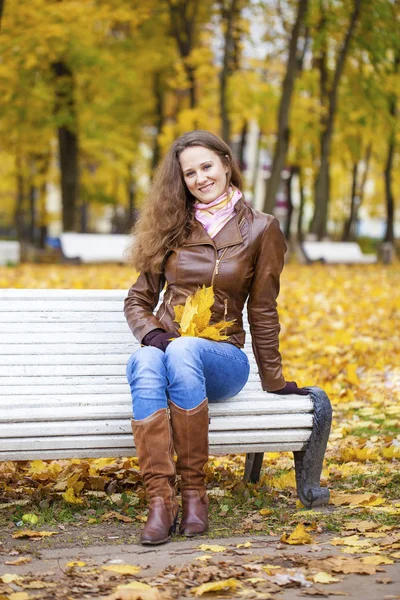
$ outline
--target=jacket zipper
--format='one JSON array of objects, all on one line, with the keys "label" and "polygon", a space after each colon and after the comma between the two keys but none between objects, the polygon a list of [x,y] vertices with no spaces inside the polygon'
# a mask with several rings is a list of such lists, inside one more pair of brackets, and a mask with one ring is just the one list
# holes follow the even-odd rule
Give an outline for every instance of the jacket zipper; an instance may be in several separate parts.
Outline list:
[{"label": "jacket zipper", "polygon": [[[228,300],[226,297],[224,300],[224,315],[223,320],[226,321],[227,321],[228,305]],[[224,328],[224,335],[227,335],[227,328],[228,327]]]},{"label": "jacket zipper", "polygon": [[173,291],[171,289],[168,300],[165,302],[165,306],[163,314],[159,317],[160,322],[164,317],[167,311],[167,308],[169,304],[170,306],[172,299],[173,295]]},{"label": "jacket zipper", "polygon": [[218,275],[219,271],[219,266],[222,261],[225,254],[228,248],[225,248],[222,253],[220,257],[216,259],[216,261],[213,273],[211,283],[211,287],[214,283],[214,280],[216,275]]}]

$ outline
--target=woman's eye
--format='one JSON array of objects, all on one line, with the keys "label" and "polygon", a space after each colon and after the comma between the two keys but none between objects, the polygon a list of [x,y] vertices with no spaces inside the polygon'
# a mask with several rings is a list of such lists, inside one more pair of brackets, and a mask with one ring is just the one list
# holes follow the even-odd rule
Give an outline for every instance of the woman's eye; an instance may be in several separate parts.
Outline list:
[{"label": "woman's eye", "polygon": [[208,164],[210,165],[206,165],[205,164],[204,169],[208,170],[207,169],[211,168],[212,165]]},{"label": "woman's eye", "polygon": [[193,174],[192,170],[191,172],[187,172],[186,175],[186,177],[189,177],[193,175]]}]

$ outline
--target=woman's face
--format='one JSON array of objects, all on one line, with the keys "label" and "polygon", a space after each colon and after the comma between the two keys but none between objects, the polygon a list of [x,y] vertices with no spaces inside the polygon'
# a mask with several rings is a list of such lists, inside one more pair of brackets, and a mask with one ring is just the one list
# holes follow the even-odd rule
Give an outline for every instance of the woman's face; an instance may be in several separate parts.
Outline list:
[{"label": "woman's face", "polygon": [[181,152],[179,160],[185,183],[188,189],[195,198],[201,202],[208,204],[220,196],[227,190],[228,184],[227,180],[228,166],[224,165],[219,155],[207,148],[202,146],[194,146],[187,148]]}]

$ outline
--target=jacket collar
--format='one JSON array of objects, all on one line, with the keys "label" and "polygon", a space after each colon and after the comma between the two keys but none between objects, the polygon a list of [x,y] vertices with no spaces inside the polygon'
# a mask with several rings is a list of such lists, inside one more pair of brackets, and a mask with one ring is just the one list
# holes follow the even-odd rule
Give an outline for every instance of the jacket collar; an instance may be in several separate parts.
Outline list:
[{"label": "jacket collar", "polygon": [[194,220],[190,237],[183,246],[202,245],[206,244],[214,246],[218,250],[222,248],[232,246],[243,242],[243,238],[239,229],[239,225],[245,205],[243,198],[241,198],[235,206],[235,216],[231,218],[217,234],[214,238],[211,238],[204,228],[202,224],[196,220]]}]

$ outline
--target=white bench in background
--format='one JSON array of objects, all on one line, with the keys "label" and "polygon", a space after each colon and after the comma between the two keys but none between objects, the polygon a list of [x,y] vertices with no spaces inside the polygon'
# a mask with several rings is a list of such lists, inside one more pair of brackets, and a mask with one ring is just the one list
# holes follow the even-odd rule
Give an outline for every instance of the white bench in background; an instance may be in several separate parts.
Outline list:
[{"label": "white bench in background", "polygon": [[[0,289],[0,460],[55,459],[69,457],[97,457],[130,456],[135,454],[131,429],[131,396],[125,373],[126,362],[138,346],[123,316],[123,300],[127,293],[121,290],[66,290]],[[304,505],[309,507],[329,502],[329,491],[320,487],[320,475],[331,423],[331,409],[329,399],[320,388],[309,388],[310,396],[280,396],[262,391],[248,333],[245,348],[251,362],[251,373],[247,384],[240,394],[226,401],[210,405],[210,454],[246,453],[245,481],[258,481],[264,451],[294,451],[298,494]]]},{"label": "white bench in background", "polygon": [[65,259],[69,261],[75,261],[80,263],[125,262],[124,253],[130,242],[130,236],[121,234],[93,234],[70,232],[60,233],[60,243],[61,251]]},{"label": "white bench in background", "polygon": [[302,250],[306,260],[309,263],[320,261],[324,263],[357,264],[369,264],[377,262],[377,257],[373,254],[363,254],[359,245],[354,242],[309,241],[305,241],[302,245]]},{"label": "white bench in background", "polygon": [[13,264],[20,264],[20,243],[17,241],[0,240],[0,266],[4,265]]}]

